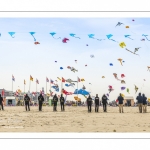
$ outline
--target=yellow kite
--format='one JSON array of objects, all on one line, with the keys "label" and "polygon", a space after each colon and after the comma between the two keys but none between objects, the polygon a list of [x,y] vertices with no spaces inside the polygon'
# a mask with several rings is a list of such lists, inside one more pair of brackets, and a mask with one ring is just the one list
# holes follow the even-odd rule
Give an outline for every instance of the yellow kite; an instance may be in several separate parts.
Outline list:
[{"label": "yellow kite", "polygon": [[123,42],[122,42],[118,45],[122,48],[126,47],[126,44]]}]

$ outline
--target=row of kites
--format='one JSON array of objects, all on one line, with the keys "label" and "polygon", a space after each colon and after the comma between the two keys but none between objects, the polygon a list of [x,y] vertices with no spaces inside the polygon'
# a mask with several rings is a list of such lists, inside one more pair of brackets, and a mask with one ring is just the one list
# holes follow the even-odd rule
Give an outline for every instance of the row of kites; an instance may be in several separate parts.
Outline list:
[{"label": "row of kites", "polygon": [[[64,43],[68,43],[66,42],[69,41],[69,38],[63,37],[65,38],[63,38],[56,36],[56,32],[50,32],[52,33],[48,33],[55,39],[62,39],[63,44]],[[88,37],[92,39],[95,39],[99,41],[106,40],[104,39],[97,38],[96,39],[95,34],[88,34]],[[114,36],[111,34],[110,34],[106,35],[106,36],[108,40],[113,40],[111,41],[118,42],[112,38]],[[145,39],[149,41],[150,41],[150,39],[148,39],[148,35],[144,34],[141,35],[145,38],[140,39],[142,40],[140,41],[145,41]],[[29,32],[29,33],[33,38],[35,42],[37,41],[35,37],[36,32]],[[8,33],[12,38],[16,38],[15,37],[16,32],[8,32]],[[68,34],[72,37],[76,38],[81,39],[78,35],[77,37],[76,34],[72,33]],[[124,36],[124,37],[129,39],[133,40],[135,39],[131,38],[131,35],[127,35],[129,34],[125,35]],[[0,35],[1,37],[1,33]]]}]

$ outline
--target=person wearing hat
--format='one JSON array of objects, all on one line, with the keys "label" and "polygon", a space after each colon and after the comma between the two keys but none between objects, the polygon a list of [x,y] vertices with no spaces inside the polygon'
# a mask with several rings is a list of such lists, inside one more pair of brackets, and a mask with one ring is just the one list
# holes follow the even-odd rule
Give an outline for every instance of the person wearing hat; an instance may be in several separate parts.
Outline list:
[{"label": "person wearing hat", "polygon": [[95,101],[95,112],[98,112],[99,110],[99,99],[98,94],[96,94]]},{"label": "person wearing hat", "polygon": [[42,111],[42,107],[44,99],[44,98],[41,93],[38,97],[39,105],[39,111]]},{"label": "person wearing hat", "polygon": [[0,104],[1,106],[0,111],[2,107],[2,110],[4,110],[3,103],[4,102],[2,96],[1,98],[1,93],[0,96]]},{"label": "person wearing hat", "polygon": [[63,94],[61,94],[60,101],[61,107],[61,111],[64,111],[65,110],[64,107],[65,98],[64,100]]},{"label": "person wearing hat", "polygon": [[139,108],[139,113],[142,113],[143,100],[143,96],[142,98],[141,93],[139,93],[139,94],[136,99],[137,99]]},{"label": "person wearing hat", "polygon": [[29,105],[30,99],[27,93],[26,96],[24,98],[26,111],[27,111],[27,107],[28,107],[28,111],[30,111],[30,106]]}]

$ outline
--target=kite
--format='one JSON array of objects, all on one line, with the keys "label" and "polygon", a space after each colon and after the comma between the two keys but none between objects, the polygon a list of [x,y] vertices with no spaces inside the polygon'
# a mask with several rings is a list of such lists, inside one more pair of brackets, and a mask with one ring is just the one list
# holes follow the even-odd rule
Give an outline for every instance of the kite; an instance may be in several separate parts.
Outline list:
[{"label": "kite", "polygon": [[89,36],[88,34],[89,38],[95,39],[101,41],[106,39],[100,39],[94,38],[94,34],[89,34]]},{"label": "kite", "polygon": [[89,83],[89,84],[93,85],[90,83]]},{"label": "kite", "polygon": [[70,79],[67,79],[66,82],[70,83],[73,82],[77,82]]},{"label": "kite", "polygon": [[72,33],[69,35],[76,38],[80,38],[79,39],[81,38],[79,37],[74,36],[77,35]]},{"label": "kite", "polygon": [[138,90],[138,88],[135,84],[135,95]]},{"label": "kite", "polygon": [[146,81],[145,78],[144,81]]},{"label": "kite", "polygon": [[128,87],[127,89],[127,93],[129,93],[130,95]]},{"label": "kite", "polygon": [[142,47],[138,47],[137,49],[136,47],[134,53],[136,53],[139,49],[140,48]]},{"label": "kite", "polygon": [[129,26],[126,26],[126,28],[129,28]]},{"label": "kite", "polygon": [[107,92],[106,96],[109,97],[109,94]]},{"label": "kite", "polygon": [[83,78],[81,80],[82,82],[85,81]]},{"label": "kite", "polygon": [[113,64],[111,63],[108,65],[113,66]]},{"label": "kite", "polygon": [[73,94],[78,94],[87,95],[91,94],[87,91],[82,89],[78,90],[76,89]]},{"label": "kite", "polygon": [[122,82],[120,83],[125,84],[125,81],[123,80],[120,81]]},{"label": "kite", "polygon": [[88,46],[88,44],[85,45]]},{"label": "kite", "polygon": [[82,89],[85,90],[87,88],[83,85]]},{"label": "kite", "polygon": [[62,89],[62,93],[66,95],[72,95],[74,93],[70,92],[65,91],[67,90]]},{"label": "kite", "polygon": [[77,63],[77,60],[74,61]]},{"label": "kite", "polygon": [[125,62],[124,60],[123,63]]},{"label": "kite", "polygon": [[123,24],[124,23],[118,22],[116,26],[119,26]]},{"label": "kite", "polygon": [[114,90],[111,85],[110,87],[109,85],[109,90],[108,88],[109,93],[113,91]]},{"label": "kite", "polygon": [[39,42],[34,42],[35,45],[40,44]]},{"label": "kite", "polygon": [[120,58],[117,60],[120,61],[120,62],[123,67],[122,63],[122,59]]},{"label": "kite", "polygon": [[66,68],[71,69],[71,67],[69,66]]},{"label": "kite", "polygon": [[121,87],[121,90],[125,90],[127,88],[125,87]]},{"label": "kite", "polygon": [[118,80],[120,81],[120,78],[119,80],[116,73],[113,73],[114,77]]},{"label": "kite", "polygon": [[81,99],[76,96],[73,98],[78,101],[81,101]]},{"label": "kite", "polygon": [[150,66],[147,66],[148,70],[146,71],[150,71]]},{"label": "kite", "polygon": [[87,66],[87,65],[88,64],[84,65]]},{"label": "kite", "polygon": [[57,33],[54,32],[49,33],[51,34],[54,39],[61,39],[61,37],[57,38],[56,38],[53,36]]},{"label": "kite", "polygon": [[137,51],[136,49],[135,52],[133,52],[129,50],[126,48],[126,50],[136,55],[140,55],[135,53]]},{"label": "kite", "polygon": [[120,95],[123,97],[125,97],[125,95],[123,94]]},{"label": "kite", "polygon": [[77,72],[79,71],[77,70],[73,67],[72,66],[71,71],[73,71],[74,73]]},{"label": "kite", "polygon": [[118,45],[122,48],[126,47],[126,44],[123,42],[122,42]]},{"label": "kite", "polygon": [[116,42],[118,42],[113,39],[109,39],[114,35],[110,34],[108,35],[106,35],[108,39],[113,41]]},{"label": "kite", "polygon": [[94,58],[94,55],[90,55],[91,58]]},{"label": "kite", "polygon": [[61,78],[57,77],[60,81],[61,81]]},{"label": "kite", "polygon": [[63,68],[64,67],[60,67],[61,71]]},{"label": "kite", "polygon": [[135,21],[133,18],[132,21]]},{"label": "kite", "polygon": [[32,35],[30,36],[33,36],[33,39],[34,38],[34,41],[36,41],[35,37],[33,35],[34,35],[36,33],[34,32],[28,32]]},{"label": "kite", "polygon": [[105,78],[105,76],[102,76],[102,78]]},{"label": "kite", "polygon": [[57,63],[57,61],[54,62]]},{"label": "kite", "polygon": [[52,86],[52,88],[54,88],[56,92],[59,92],[59,87],[57,86]]},{"label": "kite", "polygon": [[15,37],[13,35],[16,33],[14,32],[8,32],[13,39]]},{"label": "kite", "polygon": [[130,38],[130,35],[125,35],[124,34],[125,38],[128,38],[132,40],[134,39]]},{"label": "kite", "polygon": [[67,42],[69,39],[68,38],[64,38],[62,41],[63,43],[67,43]]},{"label": "kite", "polygon": [[121,78],[124,78],[126,76],[123,74],[121,74]]},{"label": "kite", "polygon": [[69,83],[71,84],[66,84],[64,85],[68,87],[71,86],[75,86],[75,84],[73,83]]},{"label": "kite", "polygon": [[147,37],[148,35],[141,34],[143,35],[141,36],[143,36],[149,41],[150,41]]},{"label": "kite", "polygon": [[141,39],[141,41],[145,41],[145,39]]}]

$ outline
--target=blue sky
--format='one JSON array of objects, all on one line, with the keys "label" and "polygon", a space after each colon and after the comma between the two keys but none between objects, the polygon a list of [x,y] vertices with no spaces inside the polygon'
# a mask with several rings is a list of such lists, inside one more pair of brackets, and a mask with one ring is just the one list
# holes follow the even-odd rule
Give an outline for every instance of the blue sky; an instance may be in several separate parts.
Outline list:
[{"label": "blue sky", "polygon": [[[0,58],[1,66],[1,70],[0,87],[8,90],[12,90],[12,74],[14,75],[16,80],[13,87],[14,90],[18,89],[18,85],[23,92],[24,86],[23,81],[26,80],[26,93],[29,88],[29,78],[31,74],[35,80],[31,84],[31,91],[35,91],[36,87],[35,78],[39,80],[38,90],[41,90],[42,87],[46,88],[46,77],[56,80],[58,76],[66,79],[70,78],[74,80],[78,77],[86,79],[83,84],[79,83],[79,89],[84,84],[86,86],[87,90],[92,92],[92,96],[98,93],[100,97],[105,93],[108,93],[108,86],[112,84],[114,91],[110,95],[110,100],[115,100],[120,92],[127,96],[136,96],[141,90],[145,93],[147,97],[150,97],[149,91],[150,85],[150,73],[147,69],[147,66],[150,66],[149,58],[150,54],[150,41],[141,41],[143,37],[142,34],[150,35],[150,18],[5,18],[0,18],[0,31],[1,35],[0,39],[1,59]],[[141,56],[140,57],[129,52],[119,46],[119,43],[114,42],[106,38],[106,34],[113,34],[113,39],[120,42],[125,42],[127,48],[133,51],[137,47],[141,47],[137,53]],[[123,80],[125,80],[126,84],[122,84],[114,78],[113,73],[117,73],[119,78],[122,73],[126,76]],[[51,37],[50,32],[56,32],[55,37],[69,38],[68,43],[62,43],[60,39],[56,40]],[[36,32],[35,37],[40,43],[40,45],[34,45],[34,39],[28,32]],[[105,39],[107,40],[101,41],[88,38],[88,34],[95,34],[95,38]],[[67,66],[75,67],[78,71],[76,74],[67,69]],[[119,89],[123,86],[130,89],[130,94],[127,93],[126,90],[122,91]],[[81,39],[74,38],[68,35],[72,32],[81,38]],[[8,32],[16,32],[15,38],[11,38]],[[125,62],[122,67],[117,58],[122,58]],[[134,84],[139,87],[139,91],[135,95]],[[64,87],[66,91],[73,92],[73,88]],[[125,25],[115,27],[118,22],[124,23]],[[131,40],[123,36],[129,34],[133,40]],[[94,58],[89,57],[92,53],[96,57]],[[82,100],[86,99],[82,96],[79,96]],[[109,63],[113,63],[114,66],[109,66]],[[68,96],[68,100],[72,98],[72,96]],[[62,70],[58,69],[61,67],[65,68]],[[124,27],[129,25],[129,29]],[[78,60],[76,64],[74,60]],[[88,67],[84,67],[86,63]],[[105,79],[101,78],[105,75]],[[92,86],[88,84],[92,82]],[[143,79],[147,80],[144,83]],[[90,46],[86,46],[87,43]],[[56,59],[57,63],[54,63]],[[148,36],[149,40],[150,36]]]}]

